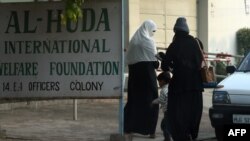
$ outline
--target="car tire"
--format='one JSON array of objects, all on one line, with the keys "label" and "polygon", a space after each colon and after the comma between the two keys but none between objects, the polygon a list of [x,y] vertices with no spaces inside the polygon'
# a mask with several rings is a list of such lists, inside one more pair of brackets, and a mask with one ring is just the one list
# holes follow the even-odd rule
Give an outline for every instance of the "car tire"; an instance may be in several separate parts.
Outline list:
[{"label": "car tire", "polygon": [[223,127],[215,127],[215,134],[218,141],[223,141],[224,135]]}]

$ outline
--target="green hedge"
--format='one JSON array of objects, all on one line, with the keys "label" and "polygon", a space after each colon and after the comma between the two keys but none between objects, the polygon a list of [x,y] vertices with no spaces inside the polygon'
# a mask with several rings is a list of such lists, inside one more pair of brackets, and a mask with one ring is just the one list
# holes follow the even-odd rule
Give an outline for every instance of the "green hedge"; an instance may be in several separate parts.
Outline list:
[{"label": "green hedge", "polygon": [[248,52],[250,51],[250,28],[241,28],[243,29],[239,29],[236,34],[237,44],[237,50],[238,54],[243,55],[244,55]]}]

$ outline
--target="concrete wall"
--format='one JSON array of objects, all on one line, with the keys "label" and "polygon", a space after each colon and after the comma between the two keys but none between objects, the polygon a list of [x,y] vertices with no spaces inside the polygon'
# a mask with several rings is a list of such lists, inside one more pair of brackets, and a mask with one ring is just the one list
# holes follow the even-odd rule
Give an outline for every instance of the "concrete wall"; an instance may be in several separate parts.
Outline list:
[{"label": "concrete wall", "polygon": [[149,0],[139,0],[141,1],[140,6],[140,12],[139,10],[140,16],[140,23],[147,19],[151,19],[155,21],[158,27],[158,29],[155,35],[155,39],[156,39],[157,46],[164,47],[166,44],[166,15],[165,6],[166,0],[153,0],[155,1]]},{"label": "concrete wall", "polygon": [[[220,52],[232,54],[234,55],[237,54],[236,49],[236,32],[241,28],[247,27],[250,28],[250,16],[249,12],[248,15],[245,10],[245,0],[207,0],[207,2],[203,2],[202,8],[207,9],[207,13],[201,10],[203,9],[199,9],[200,14],[201,13],[206,13],[199,17],[199,25],[202,27],[200,31],[201,38],[202,37],[206,38],[207,42],[204,40],[206,44],[208,47],[208,52],[215,53],[222,53]],[[207,20],[204,16],[207,14]],[[199,0],[200,4],[203,0]],[[208,22],[208,25],[204,24]]]},{"label": "concrete wall", "polygon": [[166,13],[167,39],[167,44],[168,46],[170,42],[171,43],[173,36],[174,35],[173,28],[177,18],[181,16],[183,16],[187,18],[187,22],[189,26],[190,32],[191,35],[196,36],[197,36],[197,9],[196,0],[167,0],[166,3]]}]

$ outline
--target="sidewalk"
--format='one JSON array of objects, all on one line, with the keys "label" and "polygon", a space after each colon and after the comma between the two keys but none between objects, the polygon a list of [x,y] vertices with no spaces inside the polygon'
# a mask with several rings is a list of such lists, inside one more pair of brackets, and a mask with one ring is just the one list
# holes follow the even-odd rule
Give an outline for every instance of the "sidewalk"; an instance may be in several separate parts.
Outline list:
[{"label": "sidewalk", "polygon": [[[0,127],[2,130],[6,130],[6,138],[0,138],[0,141],[69,141],[110,141],[110,134],[117,134],[119,130],[119,100],[78,100],[78,120],[73,120],[73,100],[60,100],[59,103],[57,99],[58,104],[45,105],[41,102],[32,102],[25,106],[21,108],[16,108],[14,104],[11,110],[0,110]],[[214,137],[214,131],[210,124],[208,113],[208,107],[204,106],[204,110],[199,134],[199,139],[211,138]],[[162,141],[163,139],[162,133],[160,129],[160,122],[163,116],[160,112],[158,123],[155,139],[151,139],[147,137],[138,135],[133,135],[133,141]],[[210,97],[210,94],[205,94],[204,93],[205,97]]]}]

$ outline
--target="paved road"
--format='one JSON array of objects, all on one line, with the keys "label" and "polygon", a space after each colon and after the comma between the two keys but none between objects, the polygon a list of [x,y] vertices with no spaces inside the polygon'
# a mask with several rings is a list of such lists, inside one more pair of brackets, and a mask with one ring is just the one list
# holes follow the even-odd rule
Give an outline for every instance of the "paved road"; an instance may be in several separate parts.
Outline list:
[{"label": "paved road", "polygon": [[[57,100],[57,101],[45,102],[36,102],[6,105],[8,110],[0,110],[0,124],[1,130],[6,130],[6,138],[0,138],[0,141],[70,141],[109,141],[110,135],[118,133],[119,113],[119,104],[118,100],[78,100],[78,120],[73,120],[73,100]],[[209,90],[204,93],[204,107],[199,136],[199,140],[210,141],[215,141],[214,136],[214,130],[211,126],[208,116],[208,108],[211,104],[211,94]],[[149,139],[148,137],[137,135],[133,135],[133,141],[162,141],[163,139],[159,124],[158,125],[155,139]],[[160,122],[163,116],[160,112],[159,120]]]}]

